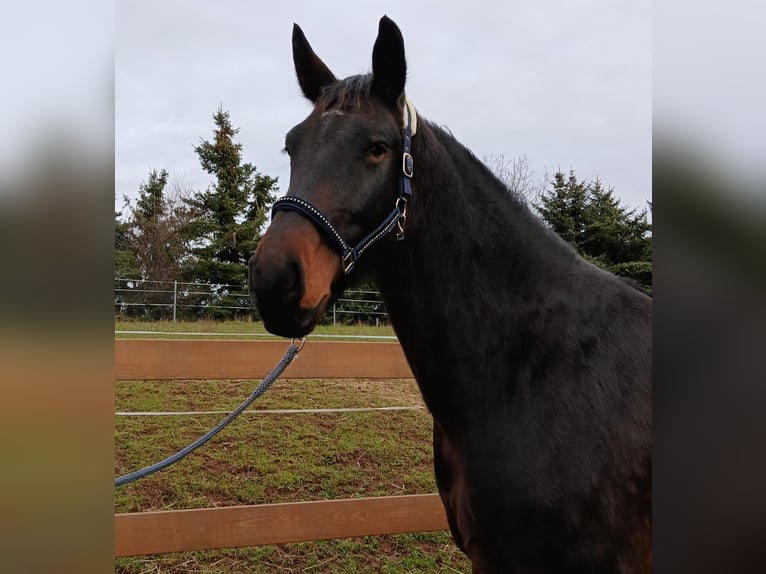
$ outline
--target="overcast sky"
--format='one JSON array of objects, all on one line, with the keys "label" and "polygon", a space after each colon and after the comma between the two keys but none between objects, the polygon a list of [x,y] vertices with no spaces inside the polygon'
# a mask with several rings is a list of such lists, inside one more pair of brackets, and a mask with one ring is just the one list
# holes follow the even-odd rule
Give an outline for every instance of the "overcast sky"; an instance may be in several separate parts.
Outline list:
[{"label": "overcast sky", "polygon": [[363,2],[281,0],[276,2],[182,0],[178,1],[118,0],[116,5],[115,68],[116,208],[121,209],[123,195],[134,196],[151,168],[168,169],[172,184],[204,190],[212,180],[201,168],[192,146],[212,136],[212,115],[219,105],[230,112],[244,150],[244,160],[255,164],[260,172],[279,178],[281,193],[285,193],[289,179],[289,160],[281,152],[284,134],[310,112],[310,104],[302,97],[294,73],[291,51],[292,22],[299,23],[316,52],[338,77],[368,72],[379,19],[385,13],[397,23],[404,35],[408,72],[406,91],[422,116],[448,127],[456,138],[481,158],[491,154],[529,157],[536,178],[573,167],[579,179],[601,178],[627,206],[643,208],[651,197],[651,3],[647,0],[614,0],[478,2],[415,1]]}]

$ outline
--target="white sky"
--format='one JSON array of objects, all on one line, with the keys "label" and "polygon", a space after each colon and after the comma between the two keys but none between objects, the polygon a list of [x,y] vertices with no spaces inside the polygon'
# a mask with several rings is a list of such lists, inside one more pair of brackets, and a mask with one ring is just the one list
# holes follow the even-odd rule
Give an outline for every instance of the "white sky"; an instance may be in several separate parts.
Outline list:
[{"label": "white sky", "polygon": [[455,137],[481,158],[491,153],[529,157],[536,178],[573,167],[581,180],[599,177],[629,206],[643,208],[651,197],[652,62],[651,3],[647,0],[616,0],[480,2],[400,1],[370,3],[329,0],[318,2],[283,0],[279,2],[118,0],[116,6],[115,52],[115,114],[116,208],[121,208],[123,195],[134,196],[151,168],[169,170],[172,184],[203,190],[212,180],[200,167],[192,146],[212,136],[212,115],[220,104],[229,111],[246,159],[263,173],[279,178],[281,193],[287,190],[290,164],[281,151],[285,133],[308,114],[311,105],[302,97],[294,74],[291,51],[291,23],[299,23],[316,52],[339,78],[369,71],[379,18],[386,13],[402,29],[408,66],[407,92],[422,116],[448,127]]}]

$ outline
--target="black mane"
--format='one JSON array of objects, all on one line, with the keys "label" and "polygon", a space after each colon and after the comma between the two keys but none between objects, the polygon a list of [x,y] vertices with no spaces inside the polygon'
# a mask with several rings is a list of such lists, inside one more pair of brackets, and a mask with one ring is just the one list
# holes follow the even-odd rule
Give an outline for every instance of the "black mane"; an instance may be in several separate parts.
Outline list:
[{"label": "black mane", "polygon": [[[459,142],[449,130],[419,116],[420,131],[412,141],[416,165],[413,187],[417,190],[423,190],[422,194],[416,193],[414,200],[415,207],[411,211],[411,217],[417,221],[431,210],[430,204],[433,194],[449,194],[453,209],[457,209],[470,218],[464,232],[479,237],[487,236],[486,240],[493,243],[497,236],[488,233],[484,218],[488,215],[499,218],[505,235],[513,227],[519,229],[524,236],[547,243],[547,249],[555,251],[572,260],[579,257],[573,247],[562,239],[532,212],[524,198],[512,190],[483,162],[469,149]],[[484,206],[484,210],[475,210],[474,206]],[[426,165],[429,169],[419,169],[420,165]]]},{"label": "black mane", "polygon": [[315,109],[320,112],[326,112],[332,110],[351,113],[358,112],[369,106],[372,78],[371,74],[351,76],[337,82],[326,85],[322,88],[320,96],[315,103]]}]

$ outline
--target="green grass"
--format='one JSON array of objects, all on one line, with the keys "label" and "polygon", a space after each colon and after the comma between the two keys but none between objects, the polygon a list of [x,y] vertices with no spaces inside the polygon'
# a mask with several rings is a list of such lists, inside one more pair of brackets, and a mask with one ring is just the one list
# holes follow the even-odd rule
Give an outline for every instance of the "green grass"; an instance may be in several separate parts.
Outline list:
[{"label": "green grass", "polygon": [[[231,339],[251,339],[253,336],[242,336],[238,334],[254,334],[267,335],[271,339],[281,339],[268,333],[260,322],[244,321],[229,321],[225,322],[209,321],[180,322],[164,321],[149,322],[144,321],[132,321],[115,319],[115,331],[149,331],[159,335],[137,334],[116,334],[115,336],[121,338],[150,338],[156,336],[162,336],[158,333],[201,333],[200,338],[208,334],[229,334]],[[324,335],[381,336],[394,336],[393,328],[387,325],[378,327],[366,325],[317,325],[313,334]],[[257,337],[262,340],[267,337]]]},{"label": "green grass", "polygon": [[372,574],[437,573],[441,574],[470,572],[470,566],[444,533],[422,533],[380,537],[368,537],[321,542],[233,549],[224,551],[184,553],[173,555],[139,557],[128,561],[121,559],[117,561],[115,572],[136,574],[160,572],[222,574],[268,573],[283,572],[287,573]]},{"label": "green grass", "polygon": [[[198,451],[166,470],[115,491],[115,512],[128,512],[374,496],[429,493],[435,491],[432,463],[430,414],[424,410],[305,414],[245,414]],[[471,567],[446,531],[348,539],[212,551],[179,553],[116,559],[115,571],[119,573],[261,573],[284,572],[354,573],[469,572]],[[423,405],[417,386],[412,380],[372,381],[354,380],[279,380],[251,409],[285,409]],[[230,410],[248,396],[258,381],[119,381],[115,385],[116,411]],[[117,476],[153,463],[183,447],[214,425],[223,415],[157,417],[116,417],[115,472]],[[215,332],[247,332],[245,328],[257,329],[259,325],[242,323],[153,324],[149,324],[157,331],[210,329]],[[354,334],[391,333],[390,328],[357,328]],[[149,330],[146,324],[116,323],[116,329]]]}]

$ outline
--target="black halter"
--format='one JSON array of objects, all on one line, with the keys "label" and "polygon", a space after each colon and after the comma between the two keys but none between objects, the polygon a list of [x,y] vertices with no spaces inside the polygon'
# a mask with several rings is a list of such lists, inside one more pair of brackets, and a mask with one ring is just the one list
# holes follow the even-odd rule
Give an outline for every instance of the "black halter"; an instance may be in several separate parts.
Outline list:
[{"label": "black halter", "polygon": [[411,104],[407,100],[404,107],[406,119],[403,138],[402,170],[399,179],[399,189],[394,208],[379,226],[362,239],[353,247],[348,244],[329,220],[324,216],[322,212],[305,199],[291,195],[284,197],[274,202],[272,209],[272,216],[279,211],[294,211],[306,217],[328,238],[335,249],[341,256],[344,274],[349,274],[354,268],[356,263],[366,250],[387,235],[397,227],[397,240],[403,240],[408,198],[412,196],[411,180],[413,173],[414,162],[411,153],[411,140],[413,133]]}]

